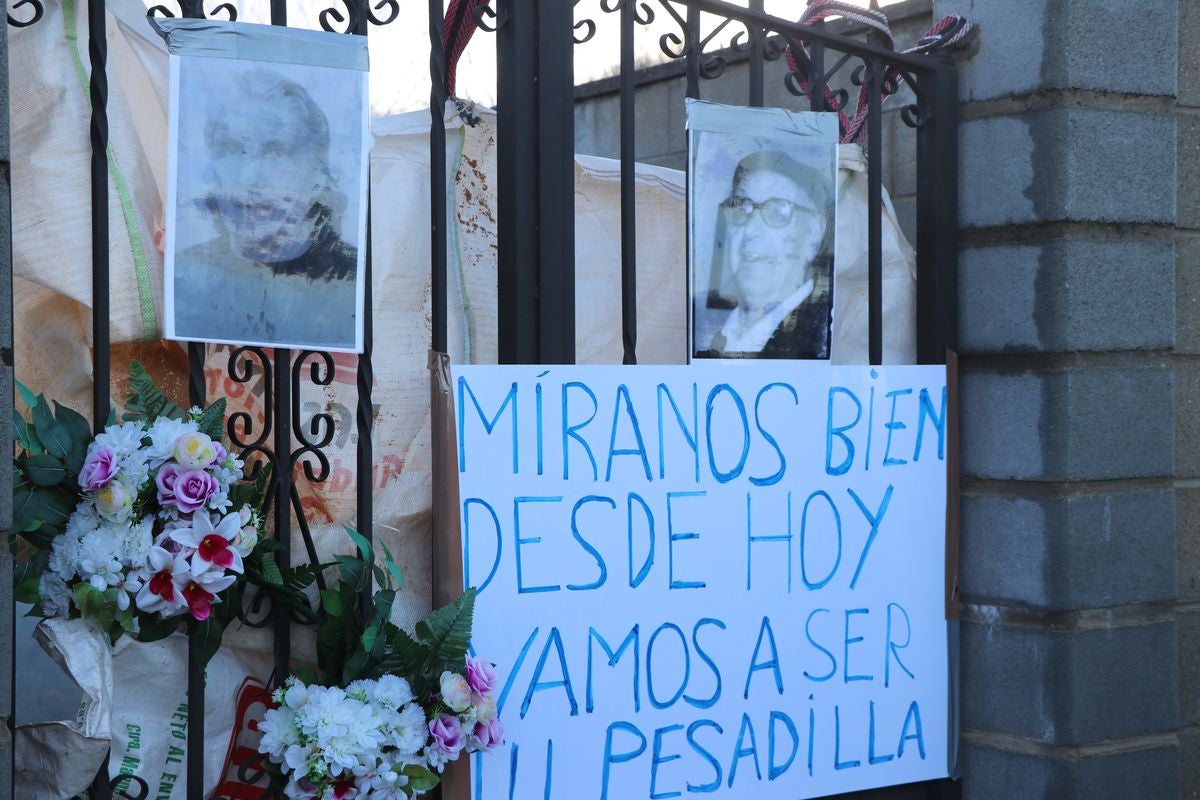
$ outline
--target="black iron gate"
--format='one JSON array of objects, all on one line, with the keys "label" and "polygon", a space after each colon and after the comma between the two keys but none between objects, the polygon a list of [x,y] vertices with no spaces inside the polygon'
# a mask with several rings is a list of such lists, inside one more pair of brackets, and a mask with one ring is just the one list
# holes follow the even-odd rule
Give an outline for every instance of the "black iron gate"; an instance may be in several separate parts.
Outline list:
[{"label": "black iron gate", "polygon": [[[848,93],[828,89],[839,73],[849,72],[864,104],[869,196],[869,307],[871,364],[882,361],[882,103],[903,81],[915,98],[902,115],[916,131],[917,211],[916,217],[918,361],[941,364],[956,342],[957,76],[947,58],[895,52],[877,38],[852,39],[817,24],[805,25],[765,14],[763,0],[741,6],[720,0],[597,0],[593,9],[577,0],[429,0],[431,103],[432,350],[446,353],[447,199],[444,110],[448,98],[447,11],[473,14],[473,22],[497,34],[498,90],[498,272],[499,356],[502,363],[572,363],[574,354],[573,48],[591,38],[602,15],[619,16],[622,316],[620,320],[625,364],[637,363],[635,154],[635,32],[659,14],[669,17],[677,28],[661,39],[665,55],[686,62],[687,97],[701,98],[703,83],[724,73],[723,54],[706,51],[715,36],[702,34],[702,17],[738,31],[732,44],[748,61],[747,105],[763,105],[767,64],[787,59],[786,81],[798,105],[821,111],[846,110]],[[274,510],[274,534],[286,547],[297,525],[310,559],[317,558],[294,481],[324,482],[331,469],[323,450],[334,437],[334,417],[319,412],[302,424],[299,397],[302,384],[326,385],[333,380],[334,362],[328,353],[242,347],[233,350],[224,369],[233,382],[262,381],[267,418],[257,429],[247,415],[230,418],[228,434],[243,454],[274,466],[267,500]],[[94,417],[99,428],[108,415],[110,398],[107,87],[104,0],[93,0],[89,8],[91,83]],[[337,0],[318,19],[324,29],[366,36],[369,26],[407,22],[399,0]],[[368,243],[365,351],[357,363],[358,476],[372,475],[371,256]],[[204,675],[191,665],[188,680],[189,704],[187,798],[202,798]],[[274,627],[276,679],[288,674],[291,622],[285,609],[267,607],[256,624]],[[151,15],[237,19],[237,7],[227,2],[207,10],[202,0],[176,0],[178,7],[154,6]],[[144,800],[152,794],[143,781],[100,775],[91,796]],[[206,346],[188,345],[189,402],[204,403]],[[371,536],[372,482],[359,478],[355,517],[360,531]],[[19,0],[9,15],[10,26],[35,24],[43,14],[40,0]],[[270,0],[271,24],[288,25],[287,0]],[[954,789],[932,785],[911,796],[942,797]]]}]

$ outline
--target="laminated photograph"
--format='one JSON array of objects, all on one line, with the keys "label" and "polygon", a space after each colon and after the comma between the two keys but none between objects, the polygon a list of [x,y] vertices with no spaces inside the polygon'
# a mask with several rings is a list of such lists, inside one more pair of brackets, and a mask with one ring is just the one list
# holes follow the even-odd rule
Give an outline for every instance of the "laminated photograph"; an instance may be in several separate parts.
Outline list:
[{"label": "laminated photograph", "polygon": [[166,338],[316,350],[362,352],[368,155],[369,149],[366,37],[208,20],[170,19],[155,21],[170,48],[169,166],[165,260]]},{"label": "laminated photograph", "polygon": [[836,218],[838,122],[834,114],[729,106],[691,99],[687,105],[689,144],[688,248],[691,305],[690,356],[694,359],[828,359],[830,354]]}]

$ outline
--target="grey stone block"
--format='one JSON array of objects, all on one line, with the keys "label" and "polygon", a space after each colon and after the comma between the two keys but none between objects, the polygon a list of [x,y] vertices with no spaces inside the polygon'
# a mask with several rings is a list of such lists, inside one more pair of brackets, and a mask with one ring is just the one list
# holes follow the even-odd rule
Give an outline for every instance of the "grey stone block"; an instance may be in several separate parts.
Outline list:
[{"label": "grey stone block", "polygon": [[1179,6],[1179,41],[1178,58],[1179,62],[1178,93],[1178,101],[1180,105],[1193,107],[1200,106],[1200,5],[1193,2],[1181,2]]},{"label": "grey stone block", "polygon": [[961,472],[970,476],[1003,479],[1054,480],[1094,480],[1172,475],[1175,464],[1172,371],[1152,364],[1144,368],[1083,369],[1054,373],[965,371],[961,377]]},{"label": "grey stone block", "polygon": [[1074,240],[1034,244],[969,248],[960,252],[959,287],[960,350],[966,352],[1042,351],[1046,352],[1125,350],[1168,347],[1174,342],[1175,245],[1166,241],[1123,241],[1099,242]]},{"label": "grey stone block", "polygon": [[1194,656],[1200,649],[1200,613],[1190,611],[1180,614],[1177,620],[1180,658],[1179,665],[1180,722],[1182,726],[1193,727],[1200,723],[1200,660]]},{"label": "grey stone block", "polygon": [[1181,732],[1179,738],[1179,752],[1181,783],[1181,792],[1180,797],[1184,800],[1200,800],[1200,732],[1191,731]]},{"label": "grey stone block", "polygon": [[0,658],[0,717],[7,718],[12,716],[13,712],[12,704],[13,670],[10,648],[14,646],[13,614],[13,556],[4,548],[0,555],[0,642],[6,643]]},{"label": "grey stone block", "polygon": [[620,151],[619,124],[619,102],[616,95],[605,95],[576,103],[574,114],[575,140],[575,149],[576,153],[614,158],[619,157]]},{"label": "grey stone block", "polygon": [[962,723],[964,728],[1015,736],[1050,744],[1083,744],[1176,730],[1179,724],[1178,645],[1174,621],[1147,625],[1076,631],[1056,631],[991,624],[967,623],[962,626]]},{"label": "grey stone block", "polygon": [[1175,421],[1176,477],[1181,478],[1200,477],[1200,364],[1180,360],[1175,369],[1175,402],[1176,406]]},{"label": "grey stone block", "polygon": [[1200,120],[1190,114],[1179,114],[1177,118],[1178,136],[1178,148],[1177,155],[1178,173],[1177,177],[1178,191],[1176,219],[1177,226],[1183,228],[1200,229]]},{"label": "grey stone block", "polygon": [[1200,601],[1200,489],[1192,488],[1177,488],[1176,493],[1176,532],[1178,551],[1179,598],[1181,602],[1192,603]]},{"label": "grey stone block", "polygon": [[967,603],[1013,604],[1055,611],[1108,607],[1137,603],[1174,601],[1177,594],[1177,549],[1175,537],[1175,497],[1172,491],[1129,491],[1060,498],[965,495],[962,500],[960,583]]},{"label": "grey stone block", "polygon": [[1081,758],[1055,758],[1007,752],[978,745],[966,745],[963,754],[963,800],[1130,800],[1134,798],[1175,798],[1180,796],[1180,757],[1177,747],[1164,747],[1142,751]]},{"label": "grey stone block", "polygon": [[13,761],[12,757],[13,747],[12,737],[6,725],[0,725],[0,800],[13,800]]},{"label": "grey stone block", "polygon": [[1176,130],[1174,118],[1147,114],[1073,108],[1044,110],[1016,116],[991,117],[964,121],[960,129],[960,224],[967,228],[1061,220],[1164,223],[1174,221],[1175,205]]},{"label": "grey stone block", "polygon": [[979,25],[979,50],[961,65],[961,94],[965,100],[984,100],[1048,89],[1074,88],[1156,95],[1175,95],[1177,74],[1177,23],[1180,4],[1177,0],[1142,0],[1136,3],[1099,2],[1095,0],[1010,0],[1000,3],[989,0],[935,0],[934,19],[953,13],[960,13]]},{"label": "grey stone block", "polygon": [[1177,353],[1200,354],[1200,238],[1180,237],[1176,239],[1175,296],[1175,314],[1176,326],[1175,349]]}]

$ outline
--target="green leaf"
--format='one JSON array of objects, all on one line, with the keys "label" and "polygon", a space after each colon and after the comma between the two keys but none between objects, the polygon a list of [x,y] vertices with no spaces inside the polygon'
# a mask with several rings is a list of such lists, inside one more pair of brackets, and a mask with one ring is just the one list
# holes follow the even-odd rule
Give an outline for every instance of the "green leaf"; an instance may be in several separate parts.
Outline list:
[{"label": "green leaf", "polygon": [[406,766],[403,770],[403,774],[409,778],[407,788],[415,792],[428,792],[437,786],[440,781],[440,777],[426,768],[415,764]]},{"label": "green leaf", "polygon": [[396,594],[394,590],[383,589],[376,592],[373,599],[373,603],[375,608],[376,619],[382,622],[389,622]]},{"label": "green leaf", "polygon": [[227,400],[222,397],[202,411],[198,424],[199,430],[218,442],[223,438]]},{"label": "green leaf", "polygon": [[58,488],[35,487],[33,491],[34,499],[39,505],[38,511],[40,520],[45,524],[59,528],[63,528],[74,509],[77,499],[73,493],[69,494]]},{"label": "green leaf", "polygon": [[35,552],[27,559],[14,563],[13,570],[14,585],[19,584],[32,580],[40,580],[41,575],[46,571],[49,557],[48,552]]},{"label": "green leaf", "polygon": [[13,497],[12,528],[17,531],[27,531],[33,528],[40,527],[41,521],[37,515],[39,507],[33,493],[33,487],[30,483],[14,487]]},{"label": "green leaf", "polygon": [[386,568],[395,580],[395,584],[394,589],[399,590],[403,588],[403,576],[391,552],[386,543],[381,541],[380,543],[384,551],[385,557],[384,563]]},{"label": "green leaf", "polygon": [[439,675],[443,668],[460,667],[468,649],[471,632],[475,588],[470,588],[455,601],[431,612],[425,619],[417,623],[415,630],[418,639],[430,649],[430,668]]},{"label": "green leaf", "polygon": [[62,533],[61,528],[45,524],[31,531],[24,531],[19,535],[43,554],[47,556],[52,548],[54,538]]},{"label": "green leaf", "polygon": [[20,447],[29,453],[39,453],[45,450],[37,436],[35,428],[14,408],[13,413],[13,425],[14,439]]},{"label": "green leaf", "polygon": [[362,672],[367,665],[369,658],[369,653],[360,651],[354,654],[345,664],[342,671],[342,683],[347,684],[359,678]]},{"label": "green leaf", "polygon": [[429,649],[416,641],[402,629],[388,625],[387,630],[388,653],[372,672],[371,677],[376,678],[384,674],[393,673],[406,676],[415,683],[419,683],[422,676],[421,671],[429,656]]},{"label": "green leaf", "polygon": [[334,617],[342,617],[344,610],[341,595],[337,590],[331,589],[326,589],[320,591],[321,602],[322,606],[327,613]]},{"label": "green leaf", "polygon": [[24,385],[20,380],[15,381],[20,397],[27,407],[32,409],[37,403],[38,398],[29,388]]},{"label": "green leaf", "polygon": [[28,456],[23,464],[25,473],[33,484],[43,487],[57,486],[66,478],[66,469],[61,459],[48,453],[43,453]]},{"label": "green leaf", "polygon": [[278,564],[274,558],[268,557],[262,559],[261,568],[262,578],[271,586],[279,587],[284,585],[284,579],[282,573]]},{"label": "green leaf", "polygon": [[40,580],[39,578],[31,578],[26,580],[18,582],[14,581],[13,597],[18,602],[28,604],[36,603],[41,598],[38,591]]},{"label": "green leaf", "polygon": [[341,555],[335,555],[335,559],[339,565],[342,582],[351,586],[357,591],[365,585],[366,572],[363,561],[353,556]]},{"label": "green leaf", "polygon": [[365,537],[349,526],[343,526],[348,535],[356,545],[363,560],[369,562],[374,561],[374,555],[371,543]]},{"label": "green leaf", "polygon": [[379,625],[370,625],[361,635],[360,640],[364,651],[370,652],[374,649],[377,638],[379,634]]},{"label": "green leaf", "polygon": [[126,402],[126,409],[130,412],[125,418],[137,418],[151,419],[162,416],[178,419],[183,418],[183,411],[162,394],[139,361],[135,360],[130,363],[130,376],[129,385],[133,393]]},{"label": "green leaf", "polygon": [[318,677],[315,671],[307,667],[299,667],[295,672],[296,677],[302,682],[307,685],[311,685],[318,682]]},{"label": "green leaf", "polygon": [[138,641],[147,643],[157,641],[165,638],[178,630],[181,620],[179,616],[164,619],[155,614],[142,614],[141,619],[140,631],[137,636]]},{"label": "green leaf", "polygon": [[72,441],[70,434],[65,426],[54,420],[49,408],[44,399],[39,396],[38,403],[33,409],[32,413],[34,425],[37,435],[47,452],[65,460],[70,453]]},{"label": "green leaf", "polygon": [[220,647],[223,632],[223,628],[215,618],[211,616],[207,619],[202,621],[191,620],[189,631],[189,651],[192,662],[202,670]]},{"label": "green leaf", "polygon": [[74,440],[81,442],[88,442],[92,437],[91,427],[86,418],[79,413],[54,401],[56,420],[65,427]]}]

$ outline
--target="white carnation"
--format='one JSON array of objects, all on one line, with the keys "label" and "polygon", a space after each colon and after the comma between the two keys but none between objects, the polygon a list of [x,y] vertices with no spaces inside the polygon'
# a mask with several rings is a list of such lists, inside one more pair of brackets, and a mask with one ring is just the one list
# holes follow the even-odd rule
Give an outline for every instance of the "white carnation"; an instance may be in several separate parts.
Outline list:
[{"label": "white carnation", "polygon": [[108,426],[103,433],[97,435],[93,443],[89,448],[89,453],[96,447],[109,446],[119,458],[124,457],[139,451],[145,431],[142,421],[128,421],[116,425]]},{"label": "white carnation", "polygon": [[126,529],[123,533],[121,544],[120,559],[125,565],[135,568],[143,567],[153,542],[153,536],[152,531],[154,520],[152,516],[146,516]]},{"label": "white carnation", "polygon": [[63,580],[53,573],[47,572],[41,576],[38,589],[42,611],[48,617],[68,616],[74,597],[69,587]]},{"label": "white carnation", "polygon": [[48,562],[49,569],[63,581],[69,581],[77,576],[80,556],[80,537],[71,533],[68,526],[68,531],[54,538]]},{"label": "white carnation", "polygon": [[415,756],[425,744],[429,735],[425,712],[418,703],[409,703],[398,712],[397,718],[393,721],[390,736],[390,743],[402,757]]},{"label": "white carnation", "polygon": [[151,444],[147,450],[150,468],[156,468],[173,457],[176,441],[181,435],[198,432],[199,428],[195,422],[188,420],[176,420],[164,417],[160,417],[154,421],[148,432],[151,439]]},{"label": "white carnation", "polygon": [[370,697],[373,701],[391,709],[398,709],[412,701],[413,695],[409,681],[399,676],[386,673],[373,683],[373,688]]}]

